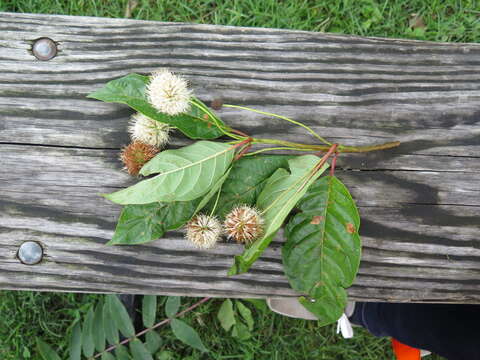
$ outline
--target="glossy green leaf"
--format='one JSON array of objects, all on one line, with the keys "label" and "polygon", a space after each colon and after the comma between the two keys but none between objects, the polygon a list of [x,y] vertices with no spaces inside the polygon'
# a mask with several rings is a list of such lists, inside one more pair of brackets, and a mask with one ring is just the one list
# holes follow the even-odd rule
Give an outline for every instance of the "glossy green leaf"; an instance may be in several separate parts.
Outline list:
[{"label": "glossy green leaf", "polygon": [[165,312],[167,317],[171,318],[175,316],[177,314],[181,304],[181,297],[177,296],[168,296],[165,307]]},{"label": "glossy green leaf", "polygon": [[157,304],[157,296],[155,295],[144,295],[142,301],[142,318],[144,326],[148,328],[153,326],[155,322],[156,318]]},{"label": "glossy green leaf", "polygon": [[[268,178],[279,168],[288,168],[288,160],[292,158],[291,156],[277,155],[260,155],[252,157],[244,157],[233,163],[230,173],[228,177],[223,184],[215,213],[221,217],[225,217],[235,206],[243,204],[250,205],[254,205]],[[210,211],[213,207],[214,199],[206,206]]]},{"label": "glossy green leaf", "polygon": [[82,331],[82,345],[83,353],[85,357],[91,357],[94,353],[95,347],[93,331],[94,313],[91,307],[88,311],[83,324]]},{"label": "glossy green leaf", "polygon": [[41,340],[41,339],[37,338],[36,340],[38,353],[42,356],[43,360],[61,360],[59,356],[53,349],[51,346]]},{"label": "glossy green leaf", "polygon": [[361,243],[358,233],[360,222],[358,211],[352,198],[346,187],[335,177],[325,176],[314,183],[299,203],[298,206],[301,211],[290,220],[285,229],[286,242],[282,250],[284,270],[293,289],[308,296],[299,299],[304,306],[318,317],[321,323],[325,325],[336,321],[342,314],[347,301],[346,288],[352,285],[359,267],[361,252]]},{"label": "glossy green leaf", "polygon": [[80,360],[81,358],[81,348],[82,344],[81,331],[81,326],[80,322],[77,322],[74,326],[71,333],[69,341],[69,360]]},{"label": "glossy green leaf", "polygon": [[106,340],[104,327],[103,310],[103,304],[99,303],[96,307],[94,316],[93,325],[93,337],[96,350],[99,352],[103,351],[105,348],[105,340]]},{"label": "glossy green leaf", "polygon": [[140,172],[144,175],[161,173],[127,188],[104,196],[108,199],[118,204],[144,204],[159,201],[188,201],[193,200],[207,193],[210,189],[225,173],[233,160],[234,148],[229,144],[206,141],[200,141],[191,145],[175,150],[167,150],[160,153],[146,164]]},{"label": "glossy green leaf", "polygon": [[120,345],[115,348],[115,354],[116,360],[131,360],[132,358],[127,348],[123,345]]},{"label": "glossy green leaf", "polygon": [[198,334],[194,329],[184,322],[178,319],[173,318],[170,323],[173,332],[177,339],[190,346],[203,352],[208,352],[208,349],[204,345],[201,340]]},{"label": "glossy green leaf", "polygon": [[152,355],[156,353],[162,345],[162,340],[159,334],[155,331],[150,331],[145,334],[146,340],[145,345],[147,349]]},{"label": "glossy green leaf", "polygon": [[130,345],[130,350],[134,360],[153,360],[153,357],[143,343],[138,339],[135,339],[130,342],[129,347]]},{"label": "glossy green leaf", "polygon": [[[196,107],[192,107],[189,113],[172,116],[159,112],[150,104],[146,96],[146,87],[150,81],[148,76],[144,76],[133,73],[121,78],[110,81],[102,88],[88,95],[87,98],[92,98],[106,102],[120,103],[125,104],[137,111],[153,119],[170,125],[177,128],[188,137],[192,139],[213,139],[219,137],[223,134],[211,120],[206,120],[204,116],[205,114]],[[221,123],[222,127],[225,124]]]},{"label": "glossy green leaf", "polygon": [[124,336],[128,338],[135,336],[135,330],[130,317],[127,311],[117,296],[113,295],[106,295],[106,301],[108,302],[110,310],[110,314],[117,327]]},{"label": "glossy green leaf", "polygon": [[249,331],[252,331],[254,326],[254,321],[251,310],[242,303],[241,301],[237,300],[235,303],[238,310],[241,316],[245,321],[248,327]]},{"label": "glossy green leaf", "polygon": [[148,204],[132,205],[127,205],[122,209],[113,238],[106,244],[111,245],[126,245],[143,244],[161,238],[168,231],[176,229],[184,225],[194,214],[200,201],[199,198],[191,201],[157,202]]},{"label": "glossy green leaf", "polygon": [[103,309],[104,327],[105,335],[108,342],[111,345],[117,344],[120,340],[119,339],[119,335],[118,328],[110,312],[110,307],[106,297],[106,300],[103,305]]},{"label": "glossy green leaf", "polygon": [[228,332],[232,326],[236,323],[235,316],[233,308],[233,304],[231,300],[230,299],[226,299],[222,304],[218,312],[217,317],[220,322],[222,327]]},{"label": "glossy green leaf", "polygon": [[263,252],[273,239],[276,233],[283,223],[285,219],[296,204],[306,192],[311,184],[328,168],[327,164],[323,165],[320,169],[316,169],[320,160],[317,156],[311,155],[304,155],[293,158],[288,161],[290,172],[282,168],[276,170],[268,180],[259,196],[257,200],[257,207],[263,211],[264,223],[264,236],[256,241],[239,256],[235,256],[235,263],[230,269],[228,274],[231,275],[239,274],[247,271]]},{"label": "glossy green leaf", "polygon": [[102,352],[101,360],[116,360],[114,356],[109,352],[104,352],[103,354]]}]

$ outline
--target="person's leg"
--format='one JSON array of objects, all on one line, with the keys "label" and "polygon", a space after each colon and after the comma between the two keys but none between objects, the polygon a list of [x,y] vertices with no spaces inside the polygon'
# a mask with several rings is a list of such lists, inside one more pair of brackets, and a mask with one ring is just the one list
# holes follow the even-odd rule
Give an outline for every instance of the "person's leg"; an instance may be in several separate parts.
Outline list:
[{"label": "person's leg", "polygon": [[416,348],[428,350],[452,360],[480,360],[480,305],[417,304],[405,303],[366,303],[356,302],[355,310],[350,319],[352,323],[363,326],[376,336],[391,336],[403,343]]}]

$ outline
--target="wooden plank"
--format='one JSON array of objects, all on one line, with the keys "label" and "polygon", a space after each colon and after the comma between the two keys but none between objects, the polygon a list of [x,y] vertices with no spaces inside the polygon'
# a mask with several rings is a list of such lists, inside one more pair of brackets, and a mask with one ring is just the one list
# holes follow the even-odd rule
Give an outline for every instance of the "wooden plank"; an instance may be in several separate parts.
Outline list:
[{"label": "wooden plank", "polygon": [[[148,245],[132,247],[107,247],[103,245],[112,236],[119,208],[98,196],[135,182],[121,170],[117,150],[128,142],[126,130],[131,111],[123,106],[86,99],[85,95],[111,79],[133,72],[146,73],[163,66],[185,75],[200,98],[207,102],[220,97],[229,103],[255,107],[300,119],[328,138],[351,146],[398,140],[403,143],[399,148],[378,153],[340,156],[339,175],[352,190],[362,213],[361,233],[364,249],[359,277],[349,293],[353,299],[370,300],[449,302],[480,302],[480,154],[480,65],[478,44],[452,44],[356,37],[271,29],[245,28],[94,18],[0,13],[0,176],[0,288],[60,291],[139,293],[242,297],[295,296],[282,272],[280,256],[281,234],[248,274],[226,278],[226,271],[241,248],[237,244],[223,243],[213,251],[199,251],[186,244],[180,231]],[[237,128],[260,137],[276,137],[313,143],[314,139],[284,122],[232,109],[221,109],[220,116]],[[39,241],[45,248],[44,262],[34,266],[21,265],[15,256],[19,245],[26,240]],[[46,36],[58,43],[59,55],[48,62],[37,61],[30,51],[33,40]],[[174,137],[174,147],[187,143],[182,137]]]}]

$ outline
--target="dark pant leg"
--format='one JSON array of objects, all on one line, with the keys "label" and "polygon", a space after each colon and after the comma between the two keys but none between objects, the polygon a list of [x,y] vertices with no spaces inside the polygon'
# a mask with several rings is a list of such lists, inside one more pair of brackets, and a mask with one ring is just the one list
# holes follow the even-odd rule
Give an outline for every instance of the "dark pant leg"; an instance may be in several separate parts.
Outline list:
[{"label": "dark pant leg", "polygon": [[354,313],[350,318],[352,323],[363,326],[376,336],[390,336],[405,344],[416,348],[428,350],[451,360],[480,360],[480,305],[419,304],[403,303],[363,303],[357,302]]}]

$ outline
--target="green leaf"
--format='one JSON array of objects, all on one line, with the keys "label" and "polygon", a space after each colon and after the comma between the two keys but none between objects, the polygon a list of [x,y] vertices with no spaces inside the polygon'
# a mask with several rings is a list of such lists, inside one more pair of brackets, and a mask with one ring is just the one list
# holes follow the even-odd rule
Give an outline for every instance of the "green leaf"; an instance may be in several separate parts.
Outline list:
[{"label": "green leaf", "polygon": [[263,252],[273,239],[277,231],[281,226],[285,219],[296,204],[306,192],[311,184],[329,167],[326,163],[319,169],[316,168],[320,160],[317,156],[311,155],[304,155],[293,158],[288,161],[290,172],[282,168],[276,170],[273,175],[269,178],[264,188],[257,199],[257,207],[263,211],[264,223],[264,236],[256,241],[239,256],[235,256],[235,263],[229,270],[228,275],[233,275],[242,273],[247,271]]},{"label": "green leaf", "polygon": [[[292,158],[291,156],[277,155],[259,155],[252,157],[244,157],[233,163],[229,176],[223,184],[215,213],[221,217],[225,217],[236,205],[246,204],[247,205],[254,205],[268,178],[279,168],[288,168],[288,160]],[[207,209],[211,210],[213,207],[214,200],[208,204]]]},{"label": "green leaf", "polygon": [[130,350],[133,356],[133,360],[153,360],[153,359],[150,353],[145,346],[140,340],[136,338],[130,342]]},{"label": "green leaf", "polygon": [[245,321],[247,325],[249,330],[252,331],[254,326],[254,320],[251,313],[250,309],[245,306],[241,301],[237,300],[235,303],[240,314]]},{"label": "green leaf", "polygon": [[304,296],[299,299],[304,306],[318,317],[322,325],[334,322],[340,317],[347,302],[346,288],[352,285],[359,267],[361,252],[361,243],[358,233],[360,222],[358,211],[352,198],[346,187],[335,177],[325,176],[314,183],[298,205],[301,212],[294,216],[286,226],[285,233],[287,240],[282,250],[284,270],[293,289],[312,298],[314,302]]},{"label": "green leaf", "polygon": [[51,347],[51,346],[41,340],[41,339],[37,338],[36,341],[37,349],[40,355],[42,356],[43,360],[61,360],[59,356]]},{"label": "green leaf", "polygon": [[105,332],[104,327],[103,310],[103,306],[101,302],[96,306],[93,323],[93,337],[96,350],[100,352],[105,349]]},{"label": "green leaf", "polygon": [[117,360],[130,360],[132,359],[126,347],[122,345],[120,345],[115,348],[115,355]]},{"label": "green leaf", "polygon": [[123,208],[118,221],[113,238],[106,245],[129,245],[146,243],[161,238],[168,231],[176,229],[184,225],[194,214],[200,200],[196,199],[191,201],[160,202],[156,202],[148,204],[132,205],[127,205]]},{"label": "green leaf", "polygon": [[77,322],[74,326],[71,333],[69,341],[69,360],[80,360],[81,358],[81,348],[82,344],[81,333],[81,327],[80,322]]},{"label": "green leaf", "polygon": [[208,349],[204,345],[201,340],[198,334],[194,329],[184,322],[178,319],[174,318],[171,321],[171,327],[174,334],[179,340],[188,345],[203,352],[208,352]]},{"label": "green leaf", "polygon": [[155,322],[156,317],[157,303],[157,296],[153,295],[144,295],[142,301],[142,317],[144,326],[148,328],[153,326]]},{"label": "green leaf", "polygon": [[231,168],[229,168],[225,173],[213,186],[210,190],[201,200],[197,206],[196,211],[195,209],[195,214],[204,208],[213,196],[217,194],[220,190],[223,184],[228,177],[231,170]]},{"label": "green leaf", "polygon": [[158,201],[188,201],[193,200],[207,193],[214,184],[224,175],[233,159],[234,147],[229,144],[206,141],[200,141],[191,145],[175,150],[167,150],[160,153],[141,168],[141,174],[146,175],[160,172],[160,174],[140,182],[130,187],[104,196],[108,199],[118,204],[143,204]]},{"label": "green leaf", "polygon": [[165,307],[166,316],[170,318],[174,317],[177,313],[180,307],[181,303],[181,297],[177,296],[169,296],[167,299]]},{"label": "green leaf", "polygon": [[262,312],[264,312],[268,310],[268,307],[265,300],[261,299],[255,299],[251,298],[253,299],[242,299],[242,300],[250,303],[258,310]]},{"label": "green leaf", "polygon": [[172,351],[166,350],[162,350],[157,356],[157,360],[174,360],[175,358],[174,354]]},{"label": "green leaf", "polygon": [[233,305],[231,300],[230,299],[226,299],[222,304],[218,312],[217,317],[218,318],[220,322],[222,327],[228,332],[232,326],[236,323],[235,316],[233,309]]},{"label": "green leaf", "polygon": [[127,311],[117,296],[113,295],[106,295],[106,301],[108,302],[110,310],[110,314],[115,322],[116,326],[125,337],[129,338],[135,336],[135,330],[130,317]]},{"label": "green leaf", "polygon": [[240,322],[238,322],[234,327],[232,331],[232,336],[237,338],[242,341],[249,339],[251,336],[251,334],[248,329],[246,325]]},{"label": "green leaf", "polygon": [[94,313],[92,308],[90,308],[87,313],[83,326],[82,331],[82,347],[85,357],[90,357],[94,354],[95,346],[94,340],[93,329]]},{"label": "green leaf", "polygon": [[162,345],[162,340],[159,334],[155,331],[150,331],[146,333],[146,340],[145,345],[147,349],[152,355],[156,353]]},{"label": "green leaf", "polygon": [[119,338],[118,327],[117,327],[112,315],[111,315],[109,302],[106,297],[105,304],[104,302],[103,307],[104,329],[107,341],[112,345],[116,344],[120,341]]},{"label": "green leaf", "polygon": [[104,352],[103,354],[102,352],[101,360],[116,360],[114,356],[109,352]]},{"label": "green leaf", "polygon": [[[159,112],[150,104],[146,96],[146,87],[150,81],[148,76],[144,76],[133,73],[121,78],[110,81],[102,88],[88,95],[87,98],[92,98],[106,102],[120,103],[125,104],[137,111],[153,119],[170,125],[177,128],[188,137],[192,139],[213,139],[224,135],[211,120],[205,120],[204,116],[205,114],[196,107],[192,107],[189,113],[172,116]],[[223,121],[220,125],[224,126]]]}]

